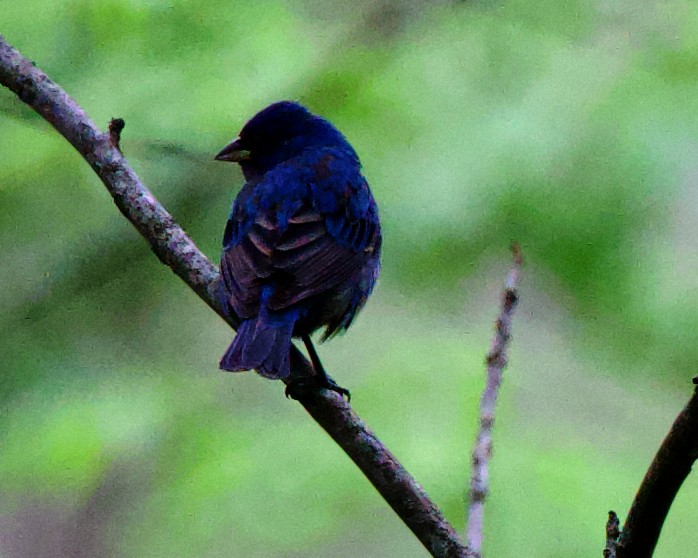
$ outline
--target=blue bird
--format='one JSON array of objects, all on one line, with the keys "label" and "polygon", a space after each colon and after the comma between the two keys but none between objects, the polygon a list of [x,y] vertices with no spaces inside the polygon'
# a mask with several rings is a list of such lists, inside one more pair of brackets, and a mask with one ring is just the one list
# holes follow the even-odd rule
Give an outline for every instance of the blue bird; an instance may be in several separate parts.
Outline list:
[{"label": "blue bird", "polygon": [[310,338],[313,332],[324,326],[323,341],[348,328],[372,291],[380,270],[381,232],[377,205],[363,176],[358,156],[341,132],[325,119],[313,114],[298,102],[282,101],[268,106],[247,122],[236,139],[222,150],[214,159],[239,163],[246,181],[234,202],[225,228],[221,264],[226,308],[241,320],[236,336],[220,361],[220,368],[231,372],[253,369],[266,378],[295,380],[290,377],[290,350],[292,337],[300,337],[304,342],[316,375],[315,385],[349,396],[349,392],[335,383],[324,371]]}]

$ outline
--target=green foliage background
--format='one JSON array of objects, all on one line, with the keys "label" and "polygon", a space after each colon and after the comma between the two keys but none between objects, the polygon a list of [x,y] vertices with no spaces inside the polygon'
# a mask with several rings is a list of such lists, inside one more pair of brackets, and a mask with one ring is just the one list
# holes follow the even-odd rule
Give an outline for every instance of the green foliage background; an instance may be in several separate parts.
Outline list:
[{"label": "green foliage background", "polygon": [[[350,334],[319,349],[327,367],[354,394],[353,405],[460,529],[464,523],[464,497],[486,353],[513,238],[521,243],[527,260],[509,367],[498,410],[485,545],[487,556],[601,556],[606,511],[614,508],[624,517],[651,457],[686,399],[698,357],[698,131],[698,4],[690,2],[470,2],[243,2],[164,0],[1,0],[0,32],[68,91],[103,127],[113,115],[125,118],[124,152],[145,181],[208,255],[217,260],[224,221],[242,175],[211,158],[254,112],[276,99],[297,98],[338,125],[357,148],[383,215],[385,243],[382,282]],[[232,334],[151,252],[114,207],[99,180],[66,142],[5,89],[0,92],[0,444],[0,556],[200,556],[426,556],[425,551],[345,456],[295,403],[284,399],[282,386],[251,374],[229,375],[216,368]],[[669,516],[656,556],[689,556],[696,550],[698,479],[688,479]]]}]

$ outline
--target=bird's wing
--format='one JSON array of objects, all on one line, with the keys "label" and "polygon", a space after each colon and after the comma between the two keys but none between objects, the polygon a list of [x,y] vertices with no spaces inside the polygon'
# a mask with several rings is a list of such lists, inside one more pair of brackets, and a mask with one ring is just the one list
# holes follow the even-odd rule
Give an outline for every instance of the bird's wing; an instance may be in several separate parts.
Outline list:
[{"label": "bird's wing", "polygon": [[288,227],[275,247],[273,261],[275,268],[285,273],[291,279],[284,282],[267,304],[274,309],[282,309],[302,300],[336,288],[342,283],[353,284],[357,291],[361,290],[362,270],[372,259],[377,263],[380,250],[381,237],[377,209],[367,183],[361,174],[356,160],[343,158],[325,150],[313,163],[314,174],[307,188],[308,196],[288,221]]},{"label": "bird's wing", "polygon": [[[275,269],[283,273],[289,279],[282,282],[267,304],[271,310],[281,310],[300,301],[333,289],[343,282],[359,281],[358,274],[368,261],[377,256],[376,251],[380,236],[378,225],[362,218],[351,221],[341,216],[325,218],[310,208],[295,215],[286,233],[275,249],[273,259]],[[304,222],[293,222],[297,219]]]},{"label": "bird's wing", "polygon": [[250,318],[258,313],[261,297],[261,281],[271,275],[272,268],[268,257],[270,250],[267,244],[260,242],[266,225],[263,215],[252,212],[253,207],[249,202],[253,199],[255,183],[247,183],[236,198],[226,225],[223,241],[223,251],[221,261],[221,271],[230,307],[241,319]]}]

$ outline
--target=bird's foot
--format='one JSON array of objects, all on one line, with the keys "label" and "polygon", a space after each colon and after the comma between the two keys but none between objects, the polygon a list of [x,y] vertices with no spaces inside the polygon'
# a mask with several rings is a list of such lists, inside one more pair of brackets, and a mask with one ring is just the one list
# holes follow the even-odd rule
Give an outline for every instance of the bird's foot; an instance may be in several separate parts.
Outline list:
[{"label": "bird's foot", "polygon": [[349,390],[337,384],[333,379],[328,376],[323,377],[311,376],[291,379],[285,388],[285,396],[297,400],[301,400],[318,392],[319,390],[324,389],[338,393],[342,398],[346,396],[348,403],[351,399],[351,394]]},{"label": "bird's foot", "polygon": [[343,398],[346,396],[348,403],[351,399],[351,394],[349,390],[339,385],[330,377],[326,376],[323,383],[321,387],[328,390],[333,391],[338,394]]},{"label": "bird's foot", "polygon": [[342,398],[346,395],[348,403],[351,399],[351,395],[349,390],[338,385],[326,372],[320,361],[309,335],[305,334],[302,338],[308,352],[315,375],[292,378],[286,389],[286,396],[296,399],[309,395],[322,389],[326,389],[338,393]]}]

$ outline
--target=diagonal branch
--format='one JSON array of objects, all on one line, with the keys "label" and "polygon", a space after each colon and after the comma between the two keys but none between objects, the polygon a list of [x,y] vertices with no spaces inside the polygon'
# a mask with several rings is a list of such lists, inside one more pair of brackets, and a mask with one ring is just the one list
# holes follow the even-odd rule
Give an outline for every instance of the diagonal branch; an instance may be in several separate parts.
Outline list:
[{"label": "diagonal branch", "polygon": [[615,553],[616,558],[650,558],[654,551],[664,522],[675,497],[698,457],[698,376],[692,380],[696,387],[692,396],[682,411],[678,415],[653,460],[636,495],[622,530],[617,538]]},{"label": "diagonal branch", "polygon": [[[102,133],[77,103],[60,87],[0,36],[0,82],[49,122],[85,159],[102,181],[119,209],[148,242],[155,255],[169,267],[233,328],[237,325],[226,313],[217,295],[219,273],[217,269],[196,246],[174,219],[142,183],[118,149],[118,135]],[[351,458],[402,520],[434,557],[469,557],[474,555],[460,540],[456,532],[421,487],[357,415],[348,403],[335,394],[324,391],[300,401],[307,411]],[[296,374],[313,374],[308,362],[297,349],[292,347],[292,365]]]},{"label": "diagonal branch", "polygon": [[472,464],[467,529],[467,541],[470,548],[479,555],[482,549],[484,522],[484,505],[489,489],[489,462],[492,452],[492,431],[494,423],[496,402],[504,371],[508,361],[508,346],[511,335],[511,323],[518,300],[517,290],[520,271],[523,261],[519,245],[512,245],[514,264],[507,277],[500,313],[495,324],[495,332],[487,358],[487,377],[480,404],[480,427],[472,453]]}]

